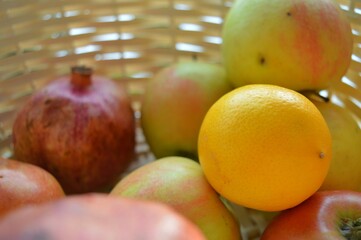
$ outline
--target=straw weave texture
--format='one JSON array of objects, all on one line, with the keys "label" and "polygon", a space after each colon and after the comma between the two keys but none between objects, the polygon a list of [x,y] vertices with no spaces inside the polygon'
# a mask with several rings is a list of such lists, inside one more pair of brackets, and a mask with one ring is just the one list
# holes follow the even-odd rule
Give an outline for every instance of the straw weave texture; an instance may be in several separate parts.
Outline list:
[{"label": "straw weave texture", "polygon": [[[139,118],[140,101],[144,90],[144,83],[153,76],[156,71],[169,64],[180,60],[196,58],[210,62],[221,62],[220,47],[222,40],[220,36],[223,20],[233,1],[224,0],[55,0],[0,0],[0,157],[11,157],[11,130],[16,112],[34,91],[58,76],[69,73],[71,65],[86,65],[92,67],[97,74],[109,76],[125,85],[133,101],[133,106]],[[354,49],[351,66],[344,78],[332,87],[330,93],[333,100],[341,103],[361,119],[361,44],[361,0],[339,0],[342,9],[351,21],[354,35]],[[249,210],[238,208],[245,239],[257,239],[264,226],[264,221],[261,216]],[[152,155],[138,127],[137,164],[141,164],[152,159]]]}]

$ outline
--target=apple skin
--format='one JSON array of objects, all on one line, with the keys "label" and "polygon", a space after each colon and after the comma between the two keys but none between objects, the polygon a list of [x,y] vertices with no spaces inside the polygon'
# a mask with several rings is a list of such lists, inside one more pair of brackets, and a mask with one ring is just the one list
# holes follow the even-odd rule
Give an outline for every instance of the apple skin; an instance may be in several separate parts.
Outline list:
[{"label": "apple skin", "polygon": [[[33,94],[18,112],[13,127],[14,159],[26,162],[42,167],[52,174],[59,182],[67,194],[109,191],[119,179],[119,175],[127,170],[135,155],[135,121],[130,99],[125,88],[108,78],[98,75],[90,76],[75,72],[70,75],[57,78],[50,82]],[[80,83],[79,79],[89,83],[88,85]]]},{"label": "apple skin", "polygon": [[[360,228],[361,218],[361,192],[342,190],[335,190],[333,191],[320,191],[316,193],[299,205],[293,208],[283,211],[277,216],[273,220],[267,227],[262,235],[261,240],[277,240],[281,239],[294,240],[324,240],[361,239],[361,232]],[[344,233],[349,232],[345,223],[347,222],[351,223],[351,221],[358,222],[358,226],[354,233],[353,238],[351,236],[345,237],[341,232],[341,228],[344,228]]]},{"label": "apple skin", "polygon": [[0,218],[21,207],[26,205],[39,204],[59,199],[65,196],[63,189],[55,178],[49,173],[43,169],[34,165],[13,160],[0,158]]},{"label": "apple skin", "polygon": [[150,147],[156,158],[171,156],[181,156],[191,158],[195,160],[198,158],[197,153],[197,145],[198,133],[203,119],[206,113],[213,103],[224,94],[231,90],[231,86],[226,77],[225,69],[219,65],[203,62],[196,61],[192,62],[185,61],[170,65],[160,70],[148,83],[143,97],[141,113],[141,122],[145,137]]},{"label": "apple skin", "polygon": [[223,41],[222,48],[224,63],[230,81],[237,87],[248,84],[263,83],[278,85],[295,90],[316,89],[325,89],[332,83],[340,80],[347,70],[350,64],[353,46],[353,38],[350,24],[346,15],[341,10],[336,0],[294,0],[290,1],[278,0],[239,0],[234,2],[224,22],[222,37]]},{"label": "apple skin", "polygon": [[240,232],[240,227],[236,219],[223,203],[216,192],[208,183],[199,164],[191,159],[181,157],[174,156],[162,158],[147,164],[135,170],[125,177],[115,186],[109,195],[162,202],[172,207],[185,216],[198,226],[209,240],[228,239],[226,240],[241,239]]},{"label": "apple skin", "polygon": [[191,222],[167,206],[159,203],[132,200],[112,197],[106,194],[96,193],[87,193],[89,194],[73,195],[57,201],[37,206],[25,207],[13,212],[0,221],[0,239],[52,239],[50,240],[77,239],[96,240],[101,239],[152,240],[156,239],[163,240],[205,240],[200,230]]},{"label": "apple skin", "polygon": [[348,109],[339,106],[330,101],[324,101],[316,99],[312,101],[321,112],[329,127],[332,138],[332,159],[329,171],[320,189],[323,190],[344,190],[361,191],[361,131],[356,119],[353,117]]}]

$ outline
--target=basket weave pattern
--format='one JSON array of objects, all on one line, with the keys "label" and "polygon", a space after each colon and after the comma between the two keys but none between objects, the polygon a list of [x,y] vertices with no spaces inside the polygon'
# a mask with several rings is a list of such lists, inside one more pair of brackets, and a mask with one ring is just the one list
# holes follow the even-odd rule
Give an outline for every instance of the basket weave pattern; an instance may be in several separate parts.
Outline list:
[{"label": "basket weave pattern", "polygon": [[[125,85],[133,101],[133,106],[138,117],[144,84],[156,71],[170,63],[185,59],[195,58],[211,62],[221,62],[220,47],[222,40],[220,36],[223,20],[233,1],[226,0],[59,0],[0,0],[0,157],[11,157],[11,130],[16,112],[34,91],[59,75],[68,74],[71,66],[78,65],[91,66],[96,74],[108,76]],[[341,103],[361,120],[361,0],[338,0],[342,9],[351,21],[354,35],[354,49],[351,65],[346,75],[330,89],[332,99]],[[239,215],[245,216],[241,220],[245,239],[256,239],[265,225],[262,217],[243,208],[238,208]],[[133,168],[153,158],[139,127],[137,138],[137,161]]]}]

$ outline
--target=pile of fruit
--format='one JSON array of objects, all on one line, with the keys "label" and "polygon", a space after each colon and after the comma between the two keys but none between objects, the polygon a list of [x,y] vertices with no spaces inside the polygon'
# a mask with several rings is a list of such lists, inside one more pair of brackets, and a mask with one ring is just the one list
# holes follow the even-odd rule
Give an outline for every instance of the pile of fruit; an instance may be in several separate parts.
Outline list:
[{"label": "pile of fruit", "polygon": [[221,240],[242,239],[243,233],[234,207],[241,206],[273,216],[261,236],[262,240],[285,239],[361,239],[361,139],[360,122],[349,110],[336,104],[327,93],[334,83],[341,80],[349,68],[353,46],[353,38],[350,23],[333,0],[236,0],[232,6],[224,22],[222,35],[221,64],[192,60],[175,63],[161,70],[147,83],[141,109],[140,124],[155,160],[128,172],[129,167],[135,159],[136,133],[136,122],[130,99],[124,87],[111,79],[94,74],[87,66],[74,66],[68,76],[59,77],[34,93],[18,113],[13,126],[13,159],[0,159],[0,239],[136,239],[163,240],[208,239]]}]

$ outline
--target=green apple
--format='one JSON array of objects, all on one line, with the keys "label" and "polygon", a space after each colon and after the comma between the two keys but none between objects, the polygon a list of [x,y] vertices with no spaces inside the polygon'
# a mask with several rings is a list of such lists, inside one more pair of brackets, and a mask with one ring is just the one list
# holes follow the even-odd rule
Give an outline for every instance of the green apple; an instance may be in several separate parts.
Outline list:
[{"label": "green apple", "polygon": [[328,124],[331,134],[333,143],[332,148],[333,155],[329,171],[320,190],[346,190],[361,191],[361,131],[356,119],[351,115],[350,111],[345,108],[339,106],[330,101],[327,102],[319,100],[313,100],[313,102],[320,111]]},{"label": "green apple", "polygon": [[109,195],[114,196],[127,197],[135,199],[156,201],[164,203],[172,207],[196,224],[203,232],[207,239],[212,240],[226,239],[229,240],[241,238],[240,231],[240,227],[235,217],[223,202],[215,191],[208,183],[198,162],[182,157],[172,156],[156,160],[140,167],[132,172],[121,180],[113,189]]},{"label": "green apple", "polygon": [[278,85],[296,90],[313,89],[322,89],[328,86],[331,82],[340,80],[350,65],[353,46],[353,38],[350,24],[346,16],[340,9],[336,1],[332,0],[294,0],[290,1],[278,0],[236,0],[229,12],[224,23],[222,35],[223,40],[222,49],[223,59],[229,79],[236,86],[254,83],[265,83]]},{"label": "green apple", "polygon": [[194,61],[186,61],[171,65],[162,69],[149,82],[146,88],[143,100],[141,114],[141,122],[145,137],[152,151],[157,158],[169,156],[182,156],[197,159],[197,143],[199,128],[204,117],[210,106],[224,94],[231,90],[231,86],[226,77],[225,71],[223,67],[219,65],[204,62]]}]

